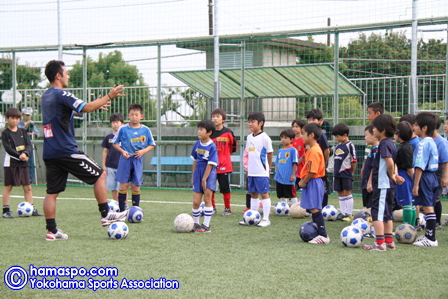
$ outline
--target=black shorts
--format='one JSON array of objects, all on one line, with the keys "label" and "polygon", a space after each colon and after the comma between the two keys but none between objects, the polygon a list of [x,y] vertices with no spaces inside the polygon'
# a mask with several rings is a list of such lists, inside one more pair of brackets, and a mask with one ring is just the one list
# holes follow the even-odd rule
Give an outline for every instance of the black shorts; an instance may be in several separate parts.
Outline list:
[{"label": "black shorts", "polygon": [[352,179],[350,178],[346,178],[334,177],[334,190],[338,192],[341,192],[345,190],[350,191],[352,190]]},{"label": "black shorts", "polygon": [[230,185],[230,181],[229,183],[230,178],[229,173],[224,173],[222,174],[217,174],[217,179],[219,184],[220,192],[223,193],[227,193],[231,192]]},{"label": "black shorts", "polygon": [[329,184],[327,175],[323,176],[325,177],[321,177],[322,180],[324,184],[324,195],[328,195],[332,193],[330,184]]},{"label": "black shorts", "polygon": [[280,198],[297,198],[295,186],[293,185],[286,185],[276,182],[276,189],[277,197]]},{"label": "black shorts", "polygon": [[371,205],[371,210],[372,220],[375,221],[379,220],[385,222],[392,220],[393,210],[393,203],[395,196],[395,189],[374,189],[372,193]]},{"label": "black shorts", "polygon": [[24,167],[4,167],[4,185],[7,186],[24,186],[31,185],[30,175],[29,168],[28,166]]},{"label": "black shorts", "polygon": [[92,159],[82,152],[79,152],[70,156],[53,159],[44,160],[46,167],[47,190],[47,194],[55,194],[65,191],[67,180],[69,173],[88,184],[94,184],[99,178],[103,172],[103,169]]},{"label": "black shorts", "polygon": [[301,189],[299,186],[299,184],[301,180],[302,179],[297,177],[295,183],[295,185],[296,191]]},{"label": "black shorts", "polygon": [[362,189],[362,194],[363,206],[367,208],[371,208],[372,202],[371,204],[372,194],[374,192],[368,192],[367,189]]}]

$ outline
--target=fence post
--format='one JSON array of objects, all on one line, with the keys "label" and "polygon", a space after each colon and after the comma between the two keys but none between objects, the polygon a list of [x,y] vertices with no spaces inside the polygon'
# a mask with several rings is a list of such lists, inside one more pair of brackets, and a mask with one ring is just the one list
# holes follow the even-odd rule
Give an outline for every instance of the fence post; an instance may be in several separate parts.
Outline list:
[{"label": "fence post", "polygon": [[335,33],[334,48],[334,91],[333,108],[333,112],[334,124],[335,126],[338,122],[338,117],[339,119],[338,112],[339,105],[338,90],[339,67],[339,33],[337,32]]},{"label": "fence post", "polygon": [[161,130],[161,107],[162,103],[161,96],[162,98],[161,91],[161,47],[160,43],[157,47],[157,109],[156,114],[157,120],[157,144],[156,148],[157,158],[157,187],[161,187],[161,146],[160,142],[162,141]]},{"label": "fence post", "polygon": [[13,101],[13,107],[16,108],[17,108],[17,101],[16,97],[17,89],[17,71],[16,58],[16,54],[14,50],[12,53],[12,83]]}]

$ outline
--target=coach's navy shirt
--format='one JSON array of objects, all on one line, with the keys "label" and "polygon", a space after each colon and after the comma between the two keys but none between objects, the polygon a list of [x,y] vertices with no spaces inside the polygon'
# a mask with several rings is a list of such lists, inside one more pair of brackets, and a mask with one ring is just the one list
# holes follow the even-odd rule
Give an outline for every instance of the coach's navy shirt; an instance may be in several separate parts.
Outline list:
[{"label": "coach's navy shirt", "polygon": [[81,112],[86,103],[75,97],[72,93],[56,88],[51,88],[46,90],[41,99],[43,125],[44,131],[44,140],[43,159],[51,159],[69,156],[80,151],[79,150],[75,139],[74,120],[74,111],[81,115]]}]

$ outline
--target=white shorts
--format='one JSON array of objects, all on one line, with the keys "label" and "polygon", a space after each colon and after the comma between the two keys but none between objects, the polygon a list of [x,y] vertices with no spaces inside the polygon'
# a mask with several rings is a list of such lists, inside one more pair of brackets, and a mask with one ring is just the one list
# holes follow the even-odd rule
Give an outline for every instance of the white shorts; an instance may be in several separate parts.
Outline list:
[{"label": "white shorts", "polygon": [[108,191],[112,191],[119,190],[120,183],[116,181],[116,177],[117,169],[107,167],[107,171],[106,186]]}]

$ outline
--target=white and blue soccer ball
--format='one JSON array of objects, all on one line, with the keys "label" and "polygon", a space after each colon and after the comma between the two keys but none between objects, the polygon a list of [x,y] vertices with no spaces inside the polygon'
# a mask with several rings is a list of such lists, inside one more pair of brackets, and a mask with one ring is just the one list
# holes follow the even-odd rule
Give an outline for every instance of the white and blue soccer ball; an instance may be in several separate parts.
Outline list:
[{"label": "white and blue soccer ball", "polygon": [[414,242],[417,237],[417,230],[411,225],[407,223],[403,223],[405,224],[400,224],[396,229],[395,233],[395,237],[396,239],[399,243],[410,244],[414,243]]},{"label": "white and blue soccer ball", "polygon": [[120,212],[119,203],[117,201],[113,200],[110,200],[108,201],[109,211],[114,212]]},{"label": "white and blue soccer ball", "polygon": [[289,205],[285,202],[277,202],[274,207],[274,212],[275,210],[276,215],[280,216],[289,215],[289,211],[290,211]]},{"label": "white and blue soccer ball", "polygon": [[338,211],[336,207],[332,205],[326,205],[322,210],[322,214],[325,220],[330,221],[335,221],[337,217],[338,213]]},{"label": "white and blue soccer ball", "polygon": [[346,226],[341,232],[341,240],[342,244],[346,247],[359,247],[362,243],[363,239],[363,235],[362,231],[358,228],[354,226]]},{"label": "white and blue soccer ball", "polygon": [[143,221],[144,212],[143,211],[139,206],[132,206],[128,211],[127,218],[128,222],[133,223],[138,223]]},{"label": "white and blue soccer ball", "polygon": [[205,207],[205,202],[201,202],[199,209],[200,211],[200,215],[203,216],[204,216],[204,212],[206,205]]},{"label": "white and blue soccer ball", "polygon": [[192,230],[194,226],[194,221],[191,215],[184,213],[182,213],[177,216],[174,221],[174,227],[176,231],[181,233],[192,232]]},{"label": "white and blue soccer ball", "polygon": [[259,212],[254,210],[249,210],[244,213],[243,218],[244,223],[250,226],[254,226],[260,223],[261,219],[261,216]]},{"label": "white and blue soccer ball", "polygon": [[116,222],[111,224],[110,224],[108,228],[108,235],[111,239],[118,240],[124,239],[128,236],[129,230],[129,229],[125,222]]},{"label": "white and blue soccer ball", "polygon": [[370,233],[370,225],[369,221],[366,220],[362,218],[357,218],[352,222],[351,226],[354,226],[358,228],[362,231],[363,234]]},{"label": "white and blue soccer ball", "polygon": [[419,215],[419,224],[422,229],[425,229],[426,227],[426,218],[425,214],[421,213]]},{"label": "white and blue soccer ball", "polygon": [[34,209],[33,205],[27,202],[22,202],[18,205],[17,209],[17,213],[19,217],[31,217]]}]

